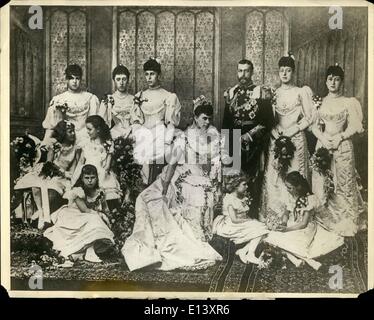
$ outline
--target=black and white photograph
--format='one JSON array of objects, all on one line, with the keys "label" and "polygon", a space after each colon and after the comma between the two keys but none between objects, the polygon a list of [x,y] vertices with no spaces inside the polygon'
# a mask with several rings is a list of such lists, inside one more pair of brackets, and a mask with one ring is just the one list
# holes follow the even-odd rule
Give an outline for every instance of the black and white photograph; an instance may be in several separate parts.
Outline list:
[{"label": "black and white photograph", "polygon": [[369,92],[372,36],[369,31],[372,8],[370,3],[362,1],[341,1],[341,6],[324,1],[313,3],[306,1],[294,6],[281,3],[257,6],[256,2],[172,1],[162,3],[78,1],[26,3],[12,1],[7,6],[7,34],[2,28],[1,195],[2,276],[3,284],[12,295],[19,296],[48,292],[49,296],[75,296],[80,291],[85,296],[109,292],[115,296],[137,294],[180,297],[191,293],[201,297],[275,296],[284,294],[357,295],[370,289],[369,259],[370,203],[370,141],[373,137]]}]

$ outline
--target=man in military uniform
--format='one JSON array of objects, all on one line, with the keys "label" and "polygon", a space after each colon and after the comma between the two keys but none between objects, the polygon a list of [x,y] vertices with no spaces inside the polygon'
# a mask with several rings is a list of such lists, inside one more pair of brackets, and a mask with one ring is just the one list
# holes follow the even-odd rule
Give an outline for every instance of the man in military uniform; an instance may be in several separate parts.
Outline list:
[{"label": "man in military uniform", "polygon": [[[263,87],[254,85],[252,81],[253,65],[251,61],[244,59],[238,62],[237,74],[239,83],[224,92],[225,102],[225,108],[222,129],[237,129],[241,130],[240,134],[241,156],[241,171],[245,173],[249,179],[249,191],[253,199],[251,210],[251,215],[256,218],[259,205],[263,175],[263,171],[265,167],[266,153],[269,143],[270,133],[275,121],[272,106],[272,102],[270,90]],[[230,130],[230,153],[234,158],[240,155],[233,154],[233,137],[232,130]]]}]

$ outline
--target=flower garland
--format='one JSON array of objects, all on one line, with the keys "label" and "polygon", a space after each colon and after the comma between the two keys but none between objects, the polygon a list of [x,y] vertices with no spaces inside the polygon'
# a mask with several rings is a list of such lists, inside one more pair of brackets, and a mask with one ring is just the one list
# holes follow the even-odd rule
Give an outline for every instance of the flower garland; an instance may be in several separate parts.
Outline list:
[{"label": "flower garland", "polygon": [[18,180],[20,178],[30,171],[32,168],[36,159],[37,152],[36,149],[37,146],[35,142],[27,133],[25,136],[20,137],[16,137],[10,144],[11,148],[12,148],[17,160],[17,164],[19,172]]},{"label": "flower garland", "polygon": [[143,187],[141,176],[141,165],[137,164],[134,159],[133,152],[133,145],[134,141],[129,137],[125,138],[120,136],[119,138],[115,139],[113,143],[112,170],[117,176],[119,180],[120,186],[123,194],[127,194],[131,191],[132,198],[136,199],[137,195],[142,191]]},{"label": "flower garland", "polygon": [[296,148],[291,139],[291,138],[284,136],[280,136],[275,142],[274,152],[275,166],[276,169],[282,178],[283,179],[284,179],[291,165],[291,160],[293,159]]},{"label": "flower garland", "polygon": [[106,140],[103,144],[104,150],[105,148],[106,153],[111,153],[112,151],[113,141],[111,140]]},{"label": "flower garland", "polygon": [[39,174],[39,176],[46,178],[61,177],[65,177],[65,174],[63,170],[61,169],[55,164],[52,162],[48,161],[44,163],[41,170]]},{"label": "flower garland", "polygon": [[69,108],[66,102],[62,103],[60,103],[56,104],[55,108],[62,113],[63,116],[66,116],[66,114],[69,110]]},{"label": "flower garland", "polygon": [[114,105],[115,103],[113,96],[114,95],[108,94],[106,94],[102,97],[101,102],[102,102],[107,105],[108,104]]},{"label": "flower garland", "polygon": [[111,226],[110,228],[114,235],[114,239],[116,247],[120,251],[124,244],[126,240],[132,233],[135,221],[135,208],[133,204],[128,202],[124,201],[120,207],[114,209],[108,214],[108,218]]},{"label": "flower garland", "polygon": [[323,186],[325,195],[327,200],[330,199],[333,194],[335,189],[333,175],[331,170],[331,166],[332,156],[329,150],[323,147],[319,147],[315,152],[311,158],[311,165],[313,169],[323,176],[324,180],[324,184]]},{"label": "flower garland", "polygon": [[313,95],[312,98],[313,103],[315,107],[317,110],[321,107],[322,103],[322,97],[321,97],[317,95]]},{"label": "flower garland", "polygon": [[283,224],[282,217],[276,212],[270,209],[269,209],[267,213],[265,223],[268,229],[274,231],[275,231]]}]

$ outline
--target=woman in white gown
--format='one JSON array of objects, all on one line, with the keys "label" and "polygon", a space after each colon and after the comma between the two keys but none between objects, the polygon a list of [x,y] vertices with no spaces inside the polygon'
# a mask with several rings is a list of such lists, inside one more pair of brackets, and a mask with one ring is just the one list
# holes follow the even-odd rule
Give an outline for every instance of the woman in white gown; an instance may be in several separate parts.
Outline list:
[{"label": "woman in white gown", "polygon": [[[134,108],[134,96],[128,92],[128,85],[130,78],[130,72],[124,65],[119,65],[112,71],[112,78],[114,83],[115,89],[114,93],[105,97],[101,102],[98,114],[102,117],[110,128],[111,135],[113,140],[119,137],[126,137],[131,133],[133,119],[139,119],[141,116],[141,112],[139,108]],[[134,112],[138,112],[137,114],[133,114]]]},{"label": "woman in white gown", "polygon": [[194,123],[183,133],[177,137],[173,145],[168,164],[154,182],[138,196],[136,203],[136,219],[132,235],[126,241],[122,249],[125,260],[130,270],[137,269],[159,263],[157,267],[162,270],[170,270],[179,268],[190,269],[206,268],[222,258],[208,243],[212,236],[213,207],[217,190],[217,183],[220,179],[220,150],[221,140],[219,132],[210,123],[213,112],[212,106],[200,97],[195,103],[194,113],[195,117]]},{"label": "woman in white gown", "polygon": [[316,196],[312,194],[310,187],[306,179],[298,172],[295,171],[288,174],[285,180],[285,184],[288,191],[286,207],[280,217],[282,222],[275,231],[271,231],[266,238],[265,242],[282,249],[289,253],[289,257],[293,262],[297,264],[301,263],[300,259],[306,262],[316,270],[322,265],[313,259],[324,255],[340,247],[344,242],[344,238],[332,232],[327,231],[324,226],[320,223],[319,215],[323,210]]},{"label": "woman in white gown", "polygon": [[327,209],[324,216],[322,217],[324,222],[330,229],[343,236],[354,236],[360,228],[359,215],[364,213],[366,208],[360,193],[357,181],[357,172],[355,166],[355,159],[353,143],[351,139],[354,134],[363,132],[362,122],[363,118],[362,110],[359,101],[355,98],[344,97],[341,92],[344,75],[344,71],[338,66],[330,66],[327,71],[326,76],[326,84],[329,91],[328,95],[324,98],[320,107],[317,113],[317,118],[312,130],[318,140],[316,150],[321,147],[327,148],[332,156],[331,169],[335,189],[331,197],[327,197],[324,191],[324,179],[318,171],[313,169],[313,191],[325,205]]},{"label": "woman in white gown", "polygon": [[151,184],[156,178],[161,171],[165,162],[165,144],[170,144],[173,137],[175,127],[179,125],[181,106],[177,95],[162,88],[160,84],[161,66],[156,59],[150,58],[143,66],[145,76],[148,86],[148,88],[139,92],[135,95],[134,109],[132,114],[133,128],[133,135],[135,139],[134,158],[137,162],[143,166],[142,171],[143,182],[147,185]]},{"label": "woman in white gown", "polygon": [[304,177],[309,178],[309,155],[307,145],[306,137],[304,132],[313,122],[315,112],[313,108],[312,92],[310,88],[306,86],[301,88],[294,85],[293,80],[295,69],[295,62],[292,56],[282,57],[279,61],[279,75],[281,82],[281,86],[276,90],[273,108],[277,120],[277,124],[272,131],[272,137],[269,149],[269,156],[267,165],[265,170],[263,187],[262,202],[260,213],[260,220],[265,222],[267,214],[281,210],[285,206],[282,200],[287,193],[283,179],[276,167],[277,162],[274,151],[275,141],[281,136],[289,137],[296,149],[287,172],[296,171],[300,172]]}]

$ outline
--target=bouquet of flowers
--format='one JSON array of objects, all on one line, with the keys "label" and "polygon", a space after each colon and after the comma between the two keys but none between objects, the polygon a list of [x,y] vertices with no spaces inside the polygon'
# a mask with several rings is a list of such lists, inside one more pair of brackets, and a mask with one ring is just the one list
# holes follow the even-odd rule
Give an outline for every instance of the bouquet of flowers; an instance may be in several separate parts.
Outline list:
[{"label": "bouquet of flowers", "polygon": [[108,140],[103,143],[104,148],[108,154],[109,152],[110,154],[113,145],[113,141],[112,140]]},{"label": "bouquet of flowers", "polygon": [[134,98],[134,104],[138,105],[139,107],[143,102],[147,102],[148,100],[147,98],[143,98],[142,95],[142,91],[139,95],[135,95]]},{"label": "bouquet of flowers", "polygon": [[126,240],[132,233],[135,220],[135,208],[133,204],[124,201],[121,206],[112,210],[108,216],[109,221],[111,225],[111,229],[114,234],[114,238],[117,248],[120,251]]},{"label": "bouquet of flowers", "polygon": [[326,200],[330,198],[334,192],[335,188],[333,179],[333,175],[331,170],[331,166],[332,156],[329,150],[323,147],[321,147],[316,150],[311,159],[311,165],[313,169],[323,176],[324,180],[324,187],[323,185],[325,196],[326,194]]},{"label": "bouquet of flowers", "polygon": [[36,150],[37,145],[34,139],[33,139],[27,134],[21,137],[17,137],[10,143],[11,149],[12,147],[15,154],[19,171],[19,176],[21,177],[25,174],[29,172],[34,164],[37,154],[37,148]]},{"label": "bouquet of flowers", "polygon": [[313,101],[313,103],[316,109],[319,109],[322,104],[322,97],[321,97],[317,95],[313,95],[312,99]]},{"label": "bouquet of flowers", "polygon": [[276,212],[271,209],[269,209],[267,213],[265,223],[268,229],[274,231],[278,229],[283,223],[282,218],[280,214]]},{"label": "bouquet of flowers", "polygon": [[131,193],[132,198],[136,199],[137,195],[141,192],[143,186],[141,176],[141,165],[137,164],[134,159],[133,154],[133,141],[130,137],[124,138],[125,137],[120,137],[114,140],[114,148],[112,166],[113,171],[117,175],[123,194]]},{"label": "bouquet of flowers", "polygon": [[44,163],[41,170],[39,174],[39,176],[46,178],[60,177],[64,177],[65,175],[63,170],[62,170],[55,164],[52,162],[48,161]]},{"label": "bouquet of flowers", "polygon": [[286,269],[286,258],[283,253],[282,250],[269,244],[265,244],[264,250],[262,252],[259,258],[260,262],[257,267],[259,269],[267,269],[271,267],[274,267],[278,269],[281,265],[281,269]]},{"label": "bouquet of flowers", "polygon": [[56,110],[60,111],[64,116],[68,110],[69,110],[69,108],[66,102],[61,103],[63,102],[59,103],[57,103],[55,107],[56,109]]},{"label": "bouquet of flowers", "polygon": [[115,102],[113,96],[110,94],[105,94],[101,100],[103,103],[107,105],[108,103],[112,105],[114,105]]},{"label": "bouquet of flowers", "polygon": [[293,159],[296,148],[290,138],[285,136],[281,136],[275,141],[274,154],[274,158],[276,162],[275,165],[277,170],[282,178],[284,179],[286,175],[291,164],[291,160]]}]

